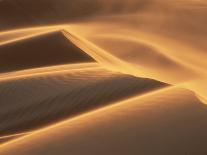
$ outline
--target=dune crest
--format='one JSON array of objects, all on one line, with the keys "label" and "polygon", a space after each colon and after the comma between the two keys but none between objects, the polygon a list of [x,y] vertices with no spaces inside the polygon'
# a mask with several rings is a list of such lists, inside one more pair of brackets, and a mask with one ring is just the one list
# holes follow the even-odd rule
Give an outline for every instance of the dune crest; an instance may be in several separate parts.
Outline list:
[{"label": "dune crest", "polygon": [[101,154],[114,155],[134,155],[138,154],[149,155],[153,154],[158,155],[174,154],[205,155],[207,151],[206,145],[207,115],[207,62],[207,20],[207,2],[203,0],[79,0],[73,1],[69,0],[0,0],[0,147],[0,155],[43,155],[47,154],[54,155],[60,154],[87,155]]}]

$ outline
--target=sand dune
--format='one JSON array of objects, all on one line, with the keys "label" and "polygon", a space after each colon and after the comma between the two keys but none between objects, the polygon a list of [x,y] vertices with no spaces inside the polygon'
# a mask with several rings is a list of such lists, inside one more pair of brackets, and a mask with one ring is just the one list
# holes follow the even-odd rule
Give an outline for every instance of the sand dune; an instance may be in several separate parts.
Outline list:
[{"label": "sand dune", "polygon": [[93,59],[71,43],[63,36],[61,32],[55,32],[47,34],[46,34],[35,37],[33,37],[29,39],[18,41],[8,44],[0,46],[0,66],[1,64],[0,72],[4,72],[20,70],[30,68],[34,68],[43,66],[47,66],[60,64],[75,63],[86,62],[90,62],[94,61]]},{"label": "sand dune", "polygon": [[207,105],[207,64],[205,60],[207,56],[207,32],[206,27],[207,3],[203,0],[89,0],[35,0],[0,0],[0,147],[0,155],[55,155],[59,154],[63,155],[70,154],[76,155],[89,154],[135,155],[140,154],[149,155],[153,154],[158,155],[174,154],[205,155],[207,151],[206,147],[207,139],[206,129]]},{"label": "sand dune", "polygon": [[176,154],[200,154],[202,155],[206,153],[206,129],[207,125],[206,121],[207,111],[206,106],[200,103],[192,93],[184,89],[172,88],[142,96],[133,98],[122,102],[117,103],[109,107],[69,120],[63,122],[58,125],[48,128],[4,145],[0,151],[2,155],[19,154],[23,155],[30,154],[37,154],[42,155],[46,153],[53,155],[58,154],[68,154],[68,153],[76,155],[83,154],[140,154],[167,154],[171,155]]},{"label": "sand dune", "polygon": [[23,28],[11,30],[5,31],[1,31],[0,34],[0,45],[3,45],[18,41],[27,39],[32,38],[36,36],[38,36],[49,33],[59,31],[61,30],[63,25],[55,25],[53,26],[47,26],[37,27]]},{"label": "sand dune", "polygon": [[[206,53],[191,47],[184,44],[181,44],[171,39],[163,38],[143,32],[140,32],[133,28],[124,26],[122,27],[115,24],[101,23],[92,23],[90,24],[78,24],[70,25],[66,27],[64,33],[66,37],[83,50],[90,55],[97,61],[107,68],[113,70],[121,72],[125,74],[130,74],[136,76],[146,77],[174,85],[178,85],[191,90],[195,92],[199,98],[203,98],[202,102],[206,103],[206,94],[207,94],[205,86],[201,83],[205,83],[207,78],[206,75],[206,65],[204,61],[198,61],[201,59],[206,57]],[[143,57],[142,55],[144,47],[148,51],[149,55],[145,52]],[[82,31],[83,26],[85,30],[88,29],[87,31]],[[123,34],[120,38],[119,34]],[[128,59],[125,55],[129,55]],[[129,31],[128,28],[132,28]],[[111,31],[111,34],[107,33]],[[186,52],[179,52],[184,51]]]},{"label": "sand dune", "polygon": [[5,108],[0,110],[0,132],[0,136],[11,135],[21,133],[28,132],[32,129],[35,129],[61,120],[101,106],[109,104],[114,101],[123,99],[136,94],[143,93],[166,86],[166,84],[158,82],[148,79],[138,78],[128,75],[108,71],[100,68],[96,68],[77,70],[70,70],[58,73],[59,74],[47,74],[36,76],[8,80],[0,82],[0,106]]}]

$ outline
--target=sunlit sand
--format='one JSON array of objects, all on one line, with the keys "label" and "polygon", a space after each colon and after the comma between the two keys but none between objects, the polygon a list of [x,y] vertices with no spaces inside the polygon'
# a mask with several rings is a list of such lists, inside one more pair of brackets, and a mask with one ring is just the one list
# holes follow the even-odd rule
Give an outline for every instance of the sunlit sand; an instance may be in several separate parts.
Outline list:
[{"label": "sunlit sand", "polygon": [[102,155],[135,155],[139,154],[148,155],[154,154],[159,155],[173,154],[205,155],[207,151],[206,145],[207,141],[206,135],[207,125],[207,60],[207,32],[206,27],[207,3],[203,0],[109,0],[63,1],[53,0],[31,1],[15,0],[11,1],[3,0],[0,4],[0,113],[0,155],[55,155],[59,154],[64,155],[93,155],[97,154]]}]

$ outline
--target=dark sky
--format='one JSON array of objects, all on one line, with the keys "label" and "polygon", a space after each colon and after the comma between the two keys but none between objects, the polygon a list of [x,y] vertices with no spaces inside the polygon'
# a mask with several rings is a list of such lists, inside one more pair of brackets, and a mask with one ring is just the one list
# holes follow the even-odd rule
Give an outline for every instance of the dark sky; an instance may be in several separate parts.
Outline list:
[{"label": "dark sky", "polygon": [[105,0],[5,0],[0,2],[0,30],[10,29],[14,28],[43,25],[54,24],[60,24],[64,23],[78,20],[88,18],[102,14],[117,13],[134,11],[135,9],[139,9],[147,4],[148,0],[142,1],[144,0],[131,0],[126,3],[121,0],[110,0],[106,2]]}]

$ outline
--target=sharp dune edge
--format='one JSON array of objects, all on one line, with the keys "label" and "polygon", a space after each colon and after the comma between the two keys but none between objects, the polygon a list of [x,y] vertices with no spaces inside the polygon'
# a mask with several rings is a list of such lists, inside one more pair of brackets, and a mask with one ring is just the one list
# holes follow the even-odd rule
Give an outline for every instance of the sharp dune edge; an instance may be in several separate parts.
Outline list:
[{"label": "sharp dune edge", "polygon": [[[166,85],[162,83],[147,79],[136,78],[128,75],[124,75],[107,71],[101,68],[95,69],[92,68],[84,70],[84,67],[83,70],[72,71],[60,73],[57,75],[43,75],[35,77],[30,77],[1,82],[1,106],[5,108],[0,110],[1,118],[1,123],[0,128],[2,136],[24,132],[29,132],[31,129],[50,124],[71,116],[103,105],[119,99],[126,98],[131,95],[132,96],[139,93],[143,93],[153,89],[157,89]],[[36,98],[31,99],[31,95]]]},{"label": "sharp dune edge", "polygon": [[[50,154],[69,154],[67,153],[76,154],[126,154],[135,154],[139,153],[148,154],[152,154],[155,152],[158,154],[184,154],[188,153],[195,154],[204,154],[206,147],[205,143],[206,143],[205,133],[206,123],[205,119],[207,114],[205,105],[203,105],[188,91],[176,88],[168,89],[140,97],[138,97],[118,103],[109,107],[75,118],[36,132],[32,134],[10,142],[2,145],[2,149],[0,151],[3,154],[45,154],[46,151]],[[93,148],[95,144],[97,148]],[[165,103],[167,99],[168,104]]]},{"label": "sharp dune edge", "polygon": [[[48,66],[60,64],[71,63],[77,63],[90,62],[94,61],[91,57],[86,54],[77,47],[72,44],[63,36],[61,32],[49,32],[51,33],[44,34],[31,38],[32,39],[23,40],[9,44],[0,46],[1,53],[0,54],[1,69],[0,70],[2,72],[9,72],[17,70],[21,70],[25,69],[38,67],[43,66]],[[18,52],[18,54],[14,54],[14,52]]]},{"label": "sharp dune edge", "polygon": [[2,0],[0,6],[0,62],[0,155],[55,155],[59,154],[64,155],[70,154],[75,155],[89,154],[134,155],[138,154],[175,155],[205,155],[207,151],[207,122],[207,88],[206,84],[207,80],[206,46],[207,36],[206,25],[207,3],[203,0],[198,1],[192,0],[127,0],[87,0],[83,2],[78,0],[72,5],[71,1],[57,0],[28,1],[20,0]]}]

